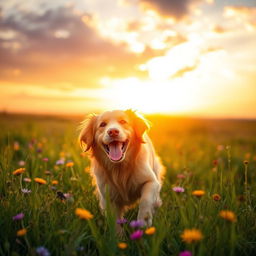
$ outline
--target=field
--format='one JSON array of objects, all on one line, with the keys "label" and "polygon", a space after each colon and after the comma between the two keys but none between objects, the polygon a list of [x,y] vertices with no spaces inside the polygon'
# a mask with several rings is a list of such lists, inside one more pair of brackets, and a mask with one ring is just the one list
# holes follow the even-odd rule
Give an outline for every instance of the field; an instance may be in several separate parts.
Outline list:
[{"label": "field", "polygon": [[[192,255],[235,255],[256,255],[256,192],[256,121],[236,120],[212,120],[177,118],[162,116],[149,116],[148,118],[152,123],[150,134],[158,153],[162,159],[167,171],[161,195],[163,204],[155,216],[153,224],[155,228],[154,234],[147,234],[145,226],[140,228],[145,232],[140,239],[132,240],[129,235],[135,231],[129,224],[130,220],[135,220],[138,207],[130,210],[125,216],[128,222],[124,224],[125,234],[122,238],[116,237],[114,228],[116,220],[110,208],[104,217],[100,211],[89,171],[89,161],[87,155],[82,153],[77,142],[77,127],[82,118],[7,115],[2,114],[0,120],[0,255],[130,255]],[[94,218],[80,219],[75,213],[77,208],[87,209]],[[185,192],[177,192],[177,187],[183,187]],[[183,232],[188,229],[195,229],[191,234]]]}]

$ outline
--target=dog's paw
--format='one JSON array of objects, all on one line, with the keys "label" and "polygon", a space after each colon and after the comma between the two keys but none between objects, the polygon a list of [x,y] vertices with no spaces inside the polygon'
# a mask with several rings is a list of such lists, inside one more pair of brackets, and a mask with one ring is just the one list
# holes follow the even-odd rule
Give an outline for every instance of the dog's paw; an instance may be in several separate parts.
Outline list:
[{"label": "dog's paw", "polygon": [[153,216],[153,212],[151,208],[143,208],[145,209],[140,209],[138,215],[137,219],[139,220],[143,220],[146,226],[148,227],[152,226]]}]

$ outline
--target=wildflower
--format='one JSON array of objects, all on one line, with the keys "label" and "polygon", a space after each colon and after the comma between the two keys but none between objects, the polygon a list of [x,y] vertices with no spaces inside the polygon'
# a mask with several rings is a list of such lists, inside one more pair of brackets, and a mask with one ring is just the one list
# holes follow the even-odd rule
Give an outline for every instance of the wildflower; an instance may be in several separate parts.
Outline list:
[{"label": "wildflower", "polygon": [[48,162],[50,160],[48,158],[44,158],[42,159],[44,162]]},{"label": "wildflower", "polygon": [[192,195],[199,197],[203,196],[205,193],[205,191],[203,190],[194,190],[192,193]]},{"label": "wildflower", "polygon": [[184,242],[189,243],[195,242],[199,241],[203,239],[203,236],[200,230],[196,229],[185,229],[182,234],[181,237]]},{"label": "wildflower", "polygon": [[52,182],[52,185],[57,185],[59,182],[56,180],[52,180],[51,184]]},{"label": "wildflower", "polygon": [[27,177],[26,177],[22,180],[25,182],[30,183],[31,181],[31,179]]},{"label": "wildflower", "polygon": [[183,251],[179,253],[179,256],[192,256],[192,252],[191,252],[187,250],[185,251]]},{"label": "wildflower", "polygon": [[145,234],[148,235],[152,235],[156,232],[156,228],[154,227],[149,227],[151,228],[147,228],[145,231]]},{"label": "wildflower", "polygon": [[43,172],[47,175],[51,175],[51,171],[47,170],[46,170]]},{"label": "wildflower", "polygon": [[14,151],[18,151],[20,148],[19,142],[15,141],[13,147]]},{"label": "wildflower", "polygon": [[116,223],[122,225],[128,222],[127,219],[123,218],[124,219],[117,219]]},{"label": "wildflower", "polygon": [[19,167],[20,166],[24,166],[25,165],[25,161],[22,160],[18,162]]},{"label": "wildflower", "polygon": [[62,165],[66,162],[65,161],[64,159],[60,159],[56,161],[56,165]]},{"label": "wildflower", "polygon": [[41,178],[34,178],[34,181],[37,183],[42,184],[46,184],[47,182],[47,181]]},{"label": "wildflower", "polygon": [[246,165],[248,165],[248,160],[244,160],[243,164],[244,163]]},{"label": "wildflower", "polygon": [[15,169],[17,170],[13,171],[13,175],[19,175],[25,172],[25,168],[18,168],[20,169]]},{"label": "wildflower", "polygon": [[140,239],[143,235],[143,230],[137,230],[131,234],[130,237],[131,240],[136,240]]},{"label": "wildflower", "polygon": [[20,190],[23,192],[21,193],[28,194],[32,192],[32,191],[28,189],[24,188]]},{"label": "wildflower", "polygon": [[128,247],[127,243],[121,242],[119,244],[118,242],[118,246],[117,244],[118,248],[122,249],[126,249]]},{"label": "wildflower", "polygon": [[218,165],[218,160],[213,160],[213,165],[216,166]]},{"label": "wildflower", "polygon": [[73,197],[74,196],[70,193],[65,193],[63,194],[66,199],[69,199]]},{"label": "wildflower", "polygon": [[24,228],[19,230],[18,230],[16,234],[18,236],[22,236],[26,235],[27,231],[28,230]]},{"label": "wildflower", "polygon": [[130,222],[130,226],[133,228],[137,228],[145,226],[145,224],[143,220],[134,220]]},{"label": "wildflower", "polygon": [[182,193],[186,190],[182,187],[178,186],[177,187],[173,187],[172,190],[177,193]]},{"label": "wildflower", "polygon": [[75,249],[79,252],[81,252],[85,250],[85,248],[86,247],[80,246]]},{"label": "wildflower", "polygon": [[75,213],[76,215],[82,219],[84,219],[89,220],[93,218],[93,215],[87,210],[80,208],[76,208]]},{"label": "wildflower", "polygon": [[42,148],[37,148],[36,151],[38,153],[42,153]]},{"label": "wildflower", "polygon": [[12,217],[13,220],[22,220],[24,217],[24,213],[20,213]]},{"label": "wildflower", "polygon": [[224,219],[231,222],[236,222],[236,216],[232,211],[226,210],[222,210],[221,212],[220,210],[219,216]]},{"label": "wildflower", "polygon": [[187,177],[183,174],[177,174],[177,178],[180,179],[185,179]]},{"label": "wildflower", "polygon": [[74,162],[71,161],[66,163],[66,167],[70,167],[74,166]]},{"label": "wildflower", "polygon": [[212,197],[213,200],[217,201],[221,200],[221,196],[218,194],[213,194]]},{"label": "wildflower", "polygon": [[218,151],[223,151],[224,150],[224,146],[222,145],[218,145],[217,148]]},{"label": "wildflower", "polygon": [[41,246],[36,248],[36,253],[40,256],[50,256],[50,253],[49,252],[45,247]]}]

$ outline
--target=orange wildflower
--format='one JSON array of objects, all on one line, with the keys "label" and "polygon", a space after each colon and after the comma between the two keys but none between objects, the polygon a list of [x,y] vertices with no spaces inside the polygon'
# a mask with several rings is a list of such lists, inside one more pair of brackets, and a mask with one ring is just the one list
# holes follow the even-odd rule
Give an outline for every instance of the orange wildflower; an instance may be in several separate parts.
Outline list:
[{"label": "orange wildflower", "polygon": [[149,235],[153,235],[156,231],[156,228],[154,227],[149,227],[151,228],[148,228],[145,230],[145,234]]},{"label": "orange wildflower", "polygon": [[200,230],[196,229],[185,229],[181,235],[182,240],[187,243],[191,243],[199,241],[203,239],[203,236]]},{"label": "orange wildflower", "polygon": [[19,175],[25,172],[25,168],[18,168],[20,169],[15,169],[17,170],[13,171],[13,175]]},{"label": "orange wildflower", "polygon": [[205,193],[205,191],[203,190],[194,190],[192,193],[192,195],[199,197],[202,197]]},{"label": "orange wildflower", "polygon": [[222,210],[221,212],[220,210],[219,216],[224,219],[230,222],[235,222],[237,221],[236,216],[234,213],[234,212],[227,210]]},{"label": "orange wildflower", "polygon": [[74,163],[72,162],[68,162],[67,164],[66,162],[66,167],[70,167],[74,166]]},{"label": "orange wildflower", "polygon": [[52,180],[51,184],[52,182],[52,185],[57,185],[59,182],[56,180]]},{"label": "orange wildflower", "polygon": [[221,200],[221,196],[218,194],[213,194],[212,197],[213,200],[217,201]]},{"label": "orange wildflower", "polygon": [[89,220],[93,218],[93,216],[88,210],[80,208],[76,208],[75,213],[79,218]]},{"label": "orange wildflower", "polygon": [[47,182],[47,181],[41,178],[34,178],[34,181],[37,183],[42,184],[46,184]]},{"label": "orange wildflower", "polygon": [[18,236],[22,236],[26,235],[27,231],[27,229],[25,228],[18,230],[16,234]]},{"label": "orange wildflower", "polygon": [[127,243],[121,242],[119,244],[118,242],[118,246],[117,244],[118,248],[122,249],[126,249],[128,247]]}]

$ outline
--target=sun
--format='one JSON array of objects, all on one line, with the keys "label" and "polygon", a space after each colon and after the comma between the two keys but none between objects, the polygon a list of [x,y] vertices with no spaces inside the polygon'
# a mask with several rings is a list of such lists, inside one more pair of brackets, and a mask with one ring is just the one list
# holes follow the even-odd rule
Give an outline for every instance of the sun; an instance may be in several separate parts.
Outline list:
[{"label": "sun", "polygon": [[193,103],[193,98],[190,93],[185,93],[190,90],[186,90],[186,82],[182,84],[182,80],[174,81],[166,80],[157,82],[152,80],[142,80],[138,78],[134,77],[128,78],[108,81],[111,83],[105,93],[105,99],[112,108],[125,109],[132,108],[144,113],[181,113],[186,112],[192,107]]}]

